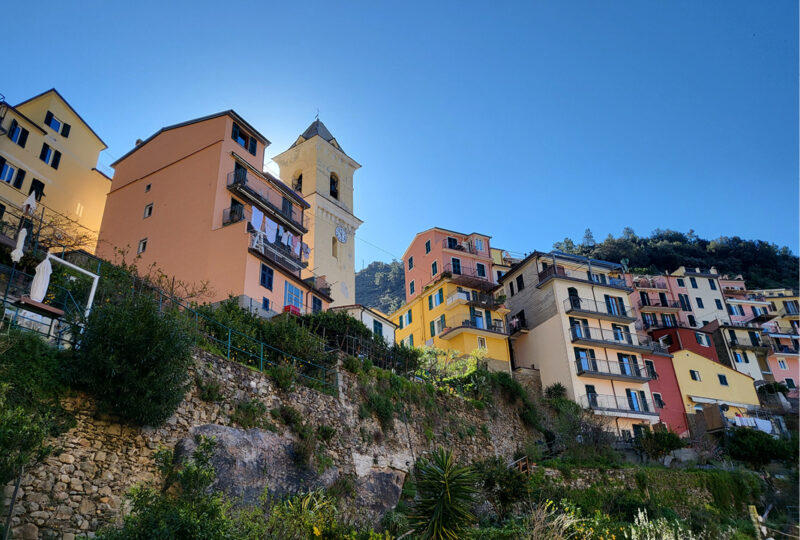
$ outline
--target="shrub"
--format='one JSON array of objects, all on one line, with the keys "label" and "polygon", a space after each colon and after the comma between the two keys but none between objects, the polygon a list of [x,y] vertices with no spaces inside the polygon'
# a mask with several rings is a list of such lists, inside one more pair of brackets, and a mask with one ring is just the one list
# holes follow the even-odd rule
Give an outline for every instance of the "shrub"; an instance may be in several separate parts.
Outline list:
[{"label": "shrub", "polygon": [[407,531],[409,527],[409,520],[405,515],[394,510],[389,510],[384,515],[380,522],[381,528],[385,531],[393,535],[399,535]]},{"label": "shrub", "polygon": [[452,452],[440,448],[433,451],[430,458],[420,458],[415,468],[417,498],[414,504],[410,520],[414,530],[421,539],[458,538],[463,536],[469,526],[475,519],[470,510],[476,491],[475,485],[477,476],[472,468],[458,466],[455,462]]},{"label": "shrub", "polygon": [[296,377],[296,370],[293,364],[283,363],[270,367],[267,371],[278,387],[280,389],[284,391],[290,391],[293,385]]},{"label": "shrub", "polygon": [[91,315],[75,361],[70,372],[73,380],[95,396],[101,406],[136,424],[159,425],[172,415],[182,400],[187,389],[188,369],[191,363],[190,347],[194,338],[183,315],[173,309],[160,313],[155,300],[143,295],[128,295],[118,300],[95,307]]},{"label": "shrub", "polygon": [[320,425],[317,429],[317,434],[320,439],[324,442],[329,442],[336,433],[336,429],[330,426],[326,425]]},{"label": "shrub", "polygon": [[198,389],[200,399],[207,402],[217,402],[222,401],[223,398],[221,390],[221,384],[217,381],[209,379],[205,379],[198,375],[195,378],[195,383]]},{"label": "shrub", "polygon": [[755,467],[762,467],[774,460],[789,460],[792,456],[792,450],[787,443],[759,430],[748,428],[736,428],[729,433],[726,442],[726,449],[731,458],[746,462]]},{"label": "shrub", "polygon": [[507,514],[512,505],[523,500],[527,495],[527,477],[515,468],[510,468],[502,458],[494,457],[475,463],[473,467],[478,477],[478,484],[482,493],[493,507],[497,515],[501,516]]},{"label": "shrub", "polygon": [[566,389],[563,384],[557,382],[551,385],[546,388],[544,393],[546,398],[551,399],[566,398]]},{"label": "shrub", "polygon": [[274,426],[266,419],[267,407],[263,403],[257,400],[243,401],[236,403],[235,409],[231,415],[231,420],[240,426],[245,429],[258,428],[273,430]]},{"label": "shrub", "polygon": [[683,447],[684,443],[676,433],[670,430],[660,430],[654,431],[646,430],[642,435],[636,438],[635,443],[636,447],[645,453],[650,459],[659,459],[672,451]]},{"label": "shrub", "polygon": [[270,411],[271,416],[277,420],[279,420],[296,433],[303,425],[303,416],[298,410],[289,405],[281,404],[279,407],[275,408]]},{"label": "shrub", "polygon": [[345,474],[340,474],[327,490],[328,494],[339,499],[353,496],[355,492],[355,480],[353,475]]},{"label": "shrub", "polygon": [[346,356],[342,362],[344,368],[348,371],[354,374],[358,374],[361,370],[361,362],[356,358],[352,356]]},{"label": "shrub", "polygon": [[393,428],[394,414],[394,404],[388,396],[373,389],[368,392],[366,403],[368,410],[376,416],[383,430],[387,430]]}]

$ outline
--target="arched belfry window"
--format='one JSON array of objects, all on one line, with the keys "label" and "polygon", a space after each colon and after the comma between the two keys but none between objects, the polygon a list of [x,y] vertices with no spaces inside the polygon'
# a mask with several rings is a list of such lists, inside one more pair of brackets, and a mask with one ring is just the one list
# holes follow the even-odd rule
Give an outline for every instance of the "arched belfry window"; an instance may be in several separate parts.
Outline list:
[{"label": "arched belfry window", "polygon": [[331,253],[334,258],[338,258],[338,241],[335,235],[332,239],[331,249]]},{"label": "arched belfry window", "polygon": [[330,196],[338,201],[339,198],[339,181],[338,176],[334,173],[330,173]]},{"label": "arched belfry window", "polygon": [[292,187],[295,191],[300,192],[302,192],[303,186],[303,177],[302,172],[296,174],[294,178],[292,183]]}]

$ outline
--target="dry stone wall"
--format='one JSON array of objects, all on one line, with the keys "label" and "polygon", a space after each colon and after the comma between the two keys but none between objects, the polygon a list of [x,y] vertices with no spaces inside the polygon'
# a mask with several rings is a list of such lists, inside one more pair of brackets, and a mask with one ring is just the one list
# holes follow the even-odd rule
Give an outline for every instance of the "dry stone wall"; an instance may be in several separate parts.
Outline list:
[{"label": "dry stone wall", "polygon": [[[336,397],[297,385],[289,393],[280,391],[265,374],[198,350],[194,352],[196,374],[220,382],[223,398],[218,404],[201,401],[197,388],[192,388],[172,418],[158,428],[128,426],[97,412],[91,400],[83,395],[66,398],[64,405],[76,418],[75,428],[48,443],[55,449],[44,461],[25,470],[13,512],[12,528],[13,538],[62,538],[66,540],[82,536],[92,536],[103,526],[120,522],[126,510],[126,493],[134,485],[155,480],[154,454],[161,447],[171,448],[194,432],[218,429],[210,426],[232,426],[231,415],[237,402],[257,399],[271,409],[285,403],[295,408],[314,426],[326,425],[335,428],[336,433],[326,447],[337,474],[354,474],[360,489],[374,495],[364,504],[379,507],[376,500],[386,496],[386,486],[400,485],[416,457],[438,444],[453,448],[460,458],[467,461],[497,455],[509,458],[531,433],[521,424],[517,411],[498,400],[497,406],[481,410],[454,396],[437,396],[433,410],[412,409],[405,421],[396,418],[393,429],[383,432],[375,418],[359,418],[360,398],[355,377],[343,371],[340,377],[340,392]],[[13,484],[4,487],[2,505],[7,513]],[[284,428],[282,439],[291,441],[293,436]]]}]

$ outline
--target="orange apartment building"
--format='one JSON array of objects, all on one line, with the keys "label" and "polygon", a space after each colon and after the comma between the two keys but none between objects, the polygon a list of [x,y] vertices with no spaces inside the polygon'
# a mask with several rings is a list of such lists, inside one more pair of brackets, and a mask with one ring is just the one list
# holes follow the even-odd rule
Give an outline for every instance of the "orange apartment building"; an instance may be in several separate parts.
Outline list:
[{"label": "orange apartment building", "polygon": [[301,279],[301,273],[307,265],[309,247],[302,242],[307,230],[305,211],[309,206],[303,197],[272,175],[262,172],[265,148],[271,143],[233,110],[223,112],[163,128],[134,148],[113,164],[115,172],[106,202],[97,248],[97,255],[113,260],[118,249],[128,249],[130,255],[137,255],[136,264],[142,269],[154,264],[167,274],[189,283],[208,282],[213,289],[209,301],[221,301],[233,295],[242,306],[265,317],[283,311],[303,312],[325,310],[331,301],[329,290],[322,278]]}]

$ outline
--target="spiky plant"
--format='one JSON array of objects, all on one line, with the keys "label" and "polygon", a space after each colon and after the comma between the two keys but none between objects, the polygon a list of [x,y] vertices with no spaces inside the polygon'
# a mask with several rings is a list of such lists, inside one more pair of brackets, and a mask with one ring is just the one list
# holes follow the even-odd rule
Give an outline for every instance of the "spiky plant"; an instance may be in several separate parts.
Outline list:
[{"label": "spiky plant", "polygon": [[415,471],[418,496],[409,520],[415,531],[422,540],[453,540],[464,537],[463,532],[475,519],[470,509],[475,495],[477,478],[476,472],[470,467],[457,466],[451,451],[440,448],[433,451],[429,459],[420,458]]}]

